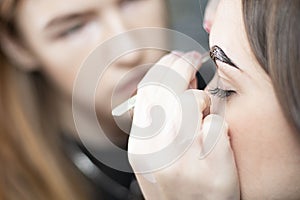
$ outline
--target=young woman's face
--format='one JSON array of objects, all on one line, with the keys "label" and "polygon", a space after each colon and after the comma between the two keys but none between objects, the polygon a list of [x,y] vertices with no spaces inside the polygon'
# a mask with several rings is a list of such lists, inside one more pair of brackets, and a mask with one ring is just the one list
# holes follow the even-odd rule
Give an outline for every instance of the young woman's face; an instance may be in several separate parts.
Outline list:
[{"label": "young woman's face", "polygon": [[[166,27],[166,13],[164,0],[62,0],[41,1],[31,0],[25,0],[19,5],[17,21],[19,29],[28,48],[36,59],[40,67],[38,70],[42,71],[51,82],[65,95],[70,99],[76,74],[81,64],[86,57],[95,47],[109,38],[126,31],[132,29],[144,27]],[[114,128],[113,121],[111,115],[111,98],[113,90],[119,80],[123,76],[134,67],[142,64],[155,62],[162,54],[162,52],[154,51],[139,51],[123,57],[111,65],[104,75],[98,102],[97,109],[103,117],[107,126]],[[126,89],[133,86],[127,86],[116,97],[115,101],[121,102],[125,100],[126,93]],[[132,84],[139,83],[133,76]],[[134,38],[129,38],[130,42],[134,42]],[[107,49],[107,52],[113,51],[113,46],[112,49]],[[141,78],[142,74],[136,75]]]},{"label": "young woman's face", "polygon": [[[273,86],[269,77],[258,63],[255,58],[252,52],[246,35],[244,22],[243,21],[241,0],[221,0],[220,4],[217,10],[216,17],[210,33],[210,46],[218,45],[239,69],[227,64],[217,61],[218,68],[217,73],[219,77],[209,84],[208,89],[213,91],[212,97],[214,100],[226,96],[228,97],[222,100],[225,104],[225,118],[229,125],[231,141],[231,143],[235,156],[239,174],[242,198],[247,199],[300,199],[300,159],[299,155],[300,151],[300,144],[299,135],[289,125],[276,98]],[[213,90],[218,86],[220,90]]]}]

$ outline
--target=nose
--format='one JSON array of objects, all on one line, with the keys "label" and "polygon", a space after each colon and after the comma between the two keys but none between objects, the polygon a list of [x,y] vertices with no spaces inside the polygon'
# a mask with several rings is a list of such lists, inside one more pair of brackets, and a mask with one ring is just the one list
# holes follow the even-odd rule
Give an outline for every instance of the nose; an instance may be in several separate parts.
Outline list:
[{"label": "nose", "polygon": [[118,41],[115,45],[115,46],[110,48],[110,51],[126,52],[128,52],[123,55],[120,55],[120,58],[116,60],[115,64],[119,66],[126,67],[133,67],[139,64],[143,58],[144,53],[144,50],[137,50],[139,47],[139,39],[134,36],[134,35],[127,32],[136,27],[132,26],[132,21],[130,24],[126,19],[125,20],[117,9],[113,9],[111,10],[106,12],[107,38],[111,38],[118,35]]},{"label": "nose", "polygon": [[203,26],[207,33],[210,33],[211,29],[215,19],[215,17],[220,0],[209,0],[207,4],[207,6],[205,10],[204,18],[203,22]]}]

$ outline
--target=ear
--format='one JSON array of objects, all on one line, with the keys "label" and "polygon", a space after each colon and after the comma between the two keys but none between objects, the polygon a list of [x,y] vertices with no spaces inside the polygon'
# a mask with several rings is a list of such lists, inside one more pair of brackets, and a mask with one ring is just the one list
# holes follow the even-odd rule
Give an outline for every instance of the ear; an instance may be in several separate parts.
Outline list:
[{"label": "ear", "polygon": [[30,52],[30,51],[25,48],[21,43],[17,42],[14,38],[10,36],[5,33],[1,33],[0,36],[0,41],[1,47],[5,54],[10,60],[11,62],[12,63],[23,70],[28,71],[33,71],[37,69],[39,65],[36,59]]}]

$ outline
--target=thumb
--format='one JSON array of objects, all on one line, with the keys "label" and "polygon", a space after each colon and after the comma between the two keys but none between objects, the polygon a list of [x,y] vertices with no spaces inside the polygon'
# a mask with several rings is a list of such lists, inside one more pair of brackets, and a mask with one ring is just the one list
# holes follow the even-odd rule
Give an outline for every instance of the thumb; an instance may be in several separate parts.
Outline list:
[{"label": "thumb", "polygon": [[204,118],[202,128],[202,133],[200,136],[201,151],[200,158],[204,159],[205,158],[218,162],[228,158],[228,156],[233,156],[231,147],[230,143],[230,139],[228,135],[228,126],[224,118],[218,115],[211,114]]},{"label": "thumb", "polygon": [[228,135],[228,126],[223,117],[216,115],[208,115],[204,120],[202,130],[202,159],[205,159],[207,166],[209,166],[210,170],[214,172],[214,176],[217,177],[218,191],[222,191],[223,197],[227,196],[229,200],[230,199],[240,199],[239,179],[236,165],[233,152],[231,148],[230,142],[230,138]]}]

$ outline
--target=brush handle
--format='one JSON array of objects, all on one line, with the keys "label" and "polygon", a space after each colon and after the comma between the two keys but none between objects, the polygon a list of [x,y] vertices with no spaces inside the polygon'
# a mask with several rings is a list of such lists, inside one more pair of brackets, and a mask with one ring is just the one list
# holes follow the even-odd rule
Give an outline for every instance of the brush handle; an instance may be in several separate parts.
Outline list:
[{"label": "brush handle", "polygon": [[[118,117],[121,116],[131,109],[133,109],[135,106],[136,99],[136,95],[134,95],[134,96],[125,101],[116,107],[112,110],[112,114],[114,117]],[[202,55],[202,64],[208,61],[210,58],[209,52],[208,52]]]}]

